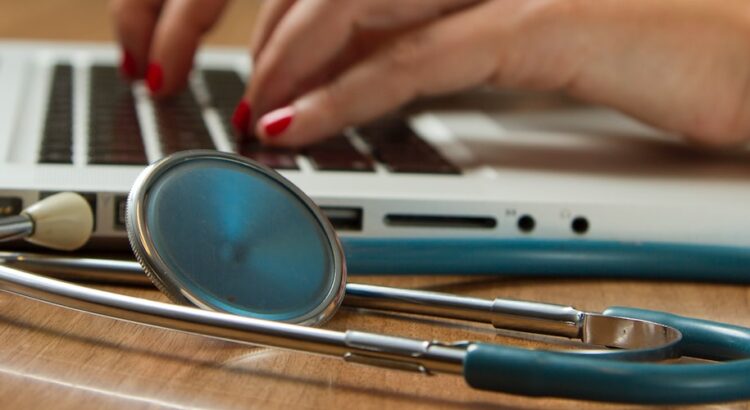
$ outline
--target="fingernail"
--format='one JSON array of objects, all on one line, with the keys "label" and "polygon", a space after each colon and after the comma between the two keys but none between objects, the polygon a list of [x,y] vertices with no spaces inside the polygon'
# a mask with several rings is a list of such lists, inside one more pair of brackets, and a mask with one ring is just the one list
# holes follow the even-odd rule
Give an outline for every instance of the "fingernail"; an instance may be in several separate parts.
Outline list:
[{"label": "fingernail", "polygon": [[287,129],[291,123],[294,115],[294,111],[293,107],[289,106],[275,110],[263,116],[260,120],[260,125],[264,132],[269,137],[277,137]]},{"label": "fingernail", "polygon": [[153,94],[157,93],[161,88],[163,84],[163,74],[162,67],[157,63],[151,62],[148,66],[146,76],[146,82],[150,92]]},{"label": "fingernail", "polygon": [[136,62],[132,54],[127,50],[123,49],[122,53],[121,60],[120,70],[122,75],[127,79],[132,79],[136,78],[137,74],[137,67]]},{"label": "fingernail", "polygon": [[249,103],[245,100],[241,100],[237,106],[232,116],[231,121],[235,129],[239,135],[243,135],[247,134],[252,111]]}]

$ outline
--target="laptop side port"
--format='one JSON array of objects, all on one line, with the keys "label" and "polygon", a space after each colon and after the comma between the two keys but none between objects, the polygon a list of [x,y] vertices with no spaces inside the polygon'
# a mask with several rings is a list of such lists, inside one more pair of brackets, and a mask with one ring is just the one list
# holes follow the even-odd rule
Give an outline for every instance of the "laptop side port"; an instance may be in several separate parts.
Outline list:
[{"label": "laptop side port", "polygon": [[571,228],[573,232],[579,235],[583,235],[583,234],[587,233],[590,227],[590,224],[587,218],[582,216],[578,216],[573,219],[571,223]]},{"label": "laptop side port", "polygon": [[518,218],[517,222],[517,226],[520,231],[524,233],[529,233],[533,231],[536,225],[535,219],[530,215],[525,214]]},{"label": "laptop side port", "polygon": [[322,206],[321,209],[323,213],[329,220],[336,231],[362,231],[363,225],[363,212],[361,208],[345,207],[334,207]]},{"label": "laptop side port", "polygon": [[484,229],[491,229],[496,227],[497,223],[496,219],[492,217],[472,216],[454,216],[432,215],[398,214],[387,214],[385,217],[385,224],[394,227],[438,228]]},{"label": "laptop side port", "polygon": [[17,197],[0,197],[0,217],[11,216],[19,214],[23,210],[22,206],[23,202],[21,198]]},{"label": "laptop side port", "polygon": [[126,229],[126,222],[127,200],[127,195],[119,195],[115,197],[114,206],[114,229],[125,231]]}]

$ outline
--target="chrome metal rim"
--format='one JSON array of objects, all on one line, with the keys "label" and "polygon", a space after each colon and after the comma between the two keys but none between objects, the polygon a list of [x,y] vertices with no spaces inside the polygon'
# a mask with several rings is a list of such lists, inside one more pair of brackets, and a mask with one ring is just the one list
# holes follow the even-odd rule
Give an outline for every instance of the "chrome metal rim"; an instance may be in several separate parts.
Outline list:
[{"label": "chrome metal rim", "polygon": [[181,285],[177,274],[171,270],[160,255],[155,245],[146,220],[146,202],[151,188],[156,181],[172,168],[190,161],[207,160],[219,160],[232,162],[268,177],[278,183],[305,205],[325,234],[331,254],[333,278],[321,303],[308,313],[286,320],[286,322],[309,325],[319,325],[330,319],[337,310],[344,297],[346,281],[346,269],[343,249],[331,224],[314,202],[301,190],[277,172],[263,165],[238,155],[208,150],[193,150],[175,153],[149,166],[143,170],[134,183],[127,200],[126,217],[126,228],[131,247],[138,261],[151,281],[172,300],[177,303],[196,306],[208,310],[225,311],[219,307],[203,300],[190,290]]}]

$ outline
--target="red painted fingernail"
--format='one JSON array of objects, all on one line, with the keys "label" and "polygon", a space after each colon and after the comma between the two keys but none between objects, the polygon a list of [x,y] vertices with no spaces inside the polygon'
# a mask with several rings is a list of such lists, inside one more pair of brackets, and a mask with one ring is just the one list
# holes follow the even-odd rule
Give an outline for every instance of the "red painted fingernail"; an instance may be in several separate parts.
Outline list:
[{"label": "red painted fingernail", "polygon": [[133,79],[137,77],[137,65],[135,60],[132,54],[127,50],[123,49],[122,54],[120,68],[121,74],[127,79]]},{"label": "red painted fingernail", "polygon": [[277,137],[286,130],[291,123],[294,115],[294,109],[290,106],[288,106],[271,112],[267,114],[260,119],[260,124],[265,134],[269,137]]},{"label": "red painted fingernail", "polygon": [[232,116],[231,121],[235,129],[239,135],[244,135],[248,133],[248,129],[252,111],[249,103],[245,100],[241,100],[237,106]]},{"label": "red painted fingernail", "polygon": [[146,76],[146,82],[149,89],[152,94],[157,93],[161,88],[163,84],[163,74],[162,67],[157,63],[150,62],[148,66]]}]

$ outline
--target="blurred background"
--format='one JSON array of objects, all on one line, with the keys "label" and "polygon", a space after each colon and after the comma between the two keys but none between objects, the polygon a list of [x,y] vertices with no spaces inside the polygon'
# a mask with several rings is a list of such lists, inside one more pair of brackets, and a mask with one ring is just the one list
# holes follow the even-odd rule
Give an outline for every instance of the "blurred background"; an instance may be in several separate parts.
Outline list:
[{"label": "blurred background", "polygon": [[[36,39],[41,40],[110,42],[115,40],[113,28],[109,16],[109,1],[105,0],[0,0],[0,39]],[[218,25],[207,36],[204,43],[214,45],[237,46],[243,47],[248,44],[253,23],[261,0],[231,0]]]}]

